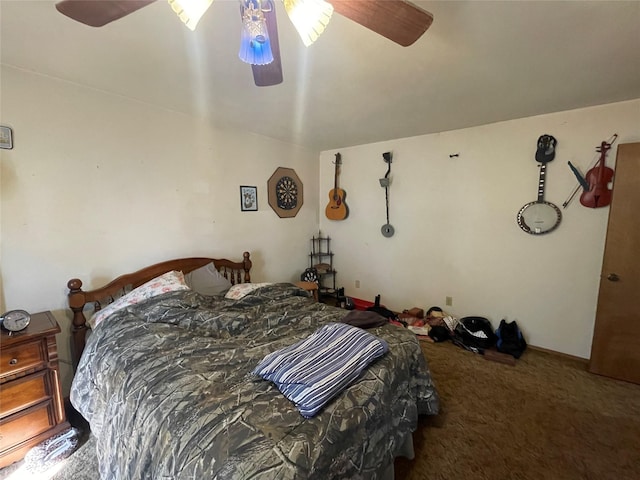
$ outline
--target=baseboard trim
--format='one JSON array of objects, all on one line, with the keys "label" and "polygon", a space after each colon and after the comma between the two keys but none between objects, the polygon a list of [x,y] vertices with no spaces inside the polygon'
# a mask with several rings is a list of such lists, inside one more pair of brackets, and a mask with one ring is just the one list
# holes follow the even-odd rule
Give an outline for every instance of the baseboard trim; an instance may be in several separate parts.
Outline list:
[{"label": "baseboard trim", "polygon": [[532,345],[528,345],[528,349],[529,348],[533,350],[558,356],[575,361],[584,365],[585,369],[587,369],[589,363],[589,359],[584,358],[568,354],[545,348]]}]

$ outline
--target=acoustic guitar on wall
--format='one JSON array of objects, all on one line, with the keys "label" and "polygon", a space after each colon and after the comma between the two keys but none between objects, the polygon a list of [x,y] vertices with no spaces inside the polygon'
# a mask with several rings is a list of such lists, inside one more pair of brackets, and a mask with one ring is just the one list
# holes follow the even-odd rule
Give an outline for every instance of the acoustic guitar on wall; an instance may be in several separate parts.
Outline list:
[{"label": "acoustic guitar on wall", "polygon": [[348,215],[348,210],[344,200],[346,194],[344,190],[338,187],[338,179],[341,162],[341,156],[340,152],[335,154],[336,159],[335,163],[334,188],[329,193],[329,202],[325,210],[326,217],[331,220],[344,220]]}]

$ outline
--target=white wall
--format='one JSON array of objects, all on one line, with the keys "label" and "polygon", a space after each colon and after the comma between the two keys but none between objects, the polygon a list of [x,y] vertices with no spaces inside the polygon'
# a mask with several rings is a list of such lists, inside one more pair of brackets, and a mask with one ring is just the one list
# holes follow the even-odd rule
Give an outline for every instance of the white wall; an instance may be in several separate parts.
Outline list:
[{"label": "white wall", "polygon": [[[66,309],[66,282],[77,276],[88,290],[115,276],[165,259],[189,256],[223,256],[241,259],[243,251],[251,251],[254,281],[290,281],[299,279],[300,272],[307,266],[308,238],[318,231],[318,153],[264,137],[237,132],[218,131],[200,120],[123,98],[4,66],[2,70],[2,124],[13,127],[15,148],[2,152],[0,279],[4,290],[5,309],[23,308],[31,312],[52,310],[63,330],[58,339],[66,389],[70,381],[70,315]],[[294,168],[304,185],[304,203],[296,218],[280,219],[267,203],[267,180],[278,166]],[[259,212],[241,212],[239,185],[257,185]]]},{"label": "white wall", "polygon": [[[374,144],[323,152],[320,157],[320,230],[331,236],[338,282],[348,295],[372,301],[379,292],[386,307],[397,310],[438,305],[456,316],[478,315],[488,317],[496,327],[501,319],[517,320],[531,344],[588,359],[590,352],[600,272],[609,208],[589,209],[580,205],[577,196],[563,213],[563,221],[555,232],[540,236],[527,235],[517,227],[516,214],[525,203],[536,200],[539,172],[535,158],[537,137],[548,132],[558,140],[556,159],[547,166],[546,199],[561,207],[577,183],[566,161],[584,169],[598,157],[595,147],[615,133],[619,135],[618,143],[640,141],[640,100],[626,102]],[[323,214],[334,179],[333,161],[338,150],[342,156],[341,183],[350,212],[346,221],[330,221]],[[390,223],[397,229],[394,238],[384,238],[379,230],[386,221],[385,194],[378,181],[387,171],[381,153],[393,151],[390,190]],[[615,149],[608,156],[607,165],[614,165]],[[445,297],[452,296],[453,305],[446,307]]]},{"label": "white wall", "polygon": [[[341,182],[351,214],[345,222],[327,221],[323,212],[333,180],[334,150],[321,153],[319,167],[316,153],[264,137],[216,129],[199,120],[127,99],[3,66],[0,96],[2,124],[13,127],[15,149],[0,151],[0,283],[4,309],[52,310],[63,328],[59,341],[66,389],[70,381],[69,314],[66,310],[66,280],[78,276],[89,289],[116,275],[168,258],[193,255],[238,256],[245,250],[252,252],[254,281],[295,280],[308,263],[309,237],[320,229],[331,236],[339,282],[351,296],[372,300],[378,292],[389,309],[441,306],[457,316],[484,315],[497,324],[500,318],[517,319],[531,344],[583,357],[589,357],[608,210],[583,208],[576,199],[565,211],[559,230],[543,236],[528,236],[514,223],[518,208],[537,197],[538,168],[534,158],[537,137],[546,132],[558,138],[557,157],[548,167],[546,199],[560,206],[577,183],[565,162],[584,167],[597,158],[594,147],[617,131],[620,143],[640,141],[640,100],[632,101],[375,144],[340,149],[343,162]],[[304,205],[295,219],[281,219],[268,207],[266,182],[277,166],[293,167],[304,183]],[[393,151],[390,219],[397,233],[389,240],[379,234],[385,219],[384,191],[377,182],[387,170],[381,153]],[[239,185],[258,185],[259,212],[239,212]],[[446,296],[454,297],[451,308],[444,305]],[[609,154],[608,165],[614,165],[615,150]]]}]

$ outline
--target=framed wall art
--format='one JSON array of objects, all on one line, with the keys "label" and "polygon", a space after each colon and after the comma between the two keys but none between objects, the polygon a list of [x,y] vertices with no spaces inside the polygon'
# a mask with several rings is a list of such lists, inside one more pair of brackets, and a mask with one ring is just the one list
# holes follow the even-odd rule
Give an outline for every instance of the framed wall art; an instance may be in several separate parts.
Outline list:
[{"label": "framed wall art", "polygon": [[10,127],[0,126],[0,148],[5,149],[12,149],[13,147],[12,131]]},{"label": "framed wall art", "polygon": [[258,211],[257,190],[257,186],[240,186],[241,206],[241,211]]}]

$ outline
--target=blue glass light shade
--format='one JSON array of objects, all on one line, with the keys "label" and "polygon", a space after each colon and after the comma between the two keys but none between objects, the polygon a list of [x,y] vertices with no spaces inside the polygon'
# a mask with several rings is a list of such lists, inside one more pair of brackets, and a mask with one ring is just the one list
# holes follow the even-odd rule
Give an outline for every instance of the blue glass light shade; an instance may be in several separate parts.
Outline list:
[{"label": "blue glass light shade", "polygon": [[239,57],[243,62],[255,65],[265,65],[274,61],[265,19],[260,0],[241,0],[242,29],[241,34],[241,41],[239,53]]}]

